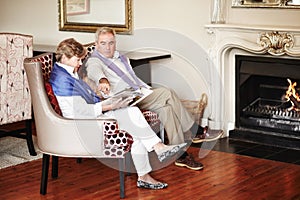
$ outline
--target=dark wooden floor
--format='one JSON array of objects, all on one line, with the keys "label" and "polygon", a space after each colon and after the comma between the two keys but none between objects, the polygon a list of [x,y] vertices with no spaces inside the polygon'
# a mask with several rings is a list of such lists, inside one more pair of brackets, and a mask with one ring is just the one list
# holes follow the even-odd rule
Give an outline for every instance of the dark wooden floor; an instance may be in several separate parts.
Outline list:
[{"label": "dark wooden floor", "polygon": [[[152,173],[154,177],[169,183],[169,188],[162,190],[152,190],[138,189],[136,186],[136,173],[126,177],[126,199],[140,199],[145,200],[152,199],[167,199],[171,200],[194,199],[198,200],[202,199],[239,200],[257,199],[284,200],[296,200],[300,199],[300,165],[286,163],[256,158],[224,152],[214,151],[209,151],[202,149],[200,153],[209,153],[203,158],[196,158],[205,165],[204,170],[198,171],[194,171],[179,167],[175,167],[174,163]],[[59,178],[54,180],[50,178],[48,185],[48,194],[44,196],[39,194],[40,179],[41,173],[41,159],[34,161],[3,169],[0,172],[0,199],[6,200],[25,199],[90,199],[119,199],[119,180],[118,171],[110,168],[95,159],[84,159],[81,164],[76,163],[76,160],[71,158],[61,158],[59,168]],[[192,147],[188,150],[196,156],[199,155],[199,148]]]},{"label": "dark wooden floor", "polygon": [[251,141],[235,139],[230,137],[225,137],[213,142],[200,143],[191,145],[194,147],[210,149],[218,151],[243,155],[259,158],[290,163],[296,164],[300,165],[300,150],[293,149],[284,147],[286,148],[276,146],[272,146],[264,143],[252,142]]}]

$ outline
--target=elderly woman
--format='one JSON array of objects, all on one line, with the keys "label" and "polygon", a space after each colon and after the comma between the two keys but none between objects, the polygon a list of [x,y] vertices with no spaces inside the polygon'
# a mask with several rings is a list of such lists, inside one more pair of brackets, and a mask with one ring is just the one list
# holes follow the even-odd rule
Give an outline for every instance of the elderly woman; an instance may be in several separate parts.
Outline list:
[{"label": "elderly woman", "polygon": [[60,107],[64,117],[73,119],[80,118],[95,118],[103,116],[113,117],[118,121],[119,127],[132,135],[134,141],[132,145],[131,152],[132,157],[138,176],[137,187],[141,188],[156,189],[162,189],[167,187],[168,183],[163,183],[155,179],[149,174],[152,170],[147,153],[154,150],[161,162],[174,155],[183,148],[185,147],[186,143],[184,143],[177,145],[164,145],[148,124],[140,110],[136,107],[127,107],[132,98],[120,99],[114,102],[106,101],[102,101],[84,81],[79,78],[77,72],[81,64],[81,60],[86,54],[85,48],[78,42],[72,38],[63,41],[57,46],[56,57],[57,62],[54,64],[49,81],[53,88],[54,93],[57,98]]}]

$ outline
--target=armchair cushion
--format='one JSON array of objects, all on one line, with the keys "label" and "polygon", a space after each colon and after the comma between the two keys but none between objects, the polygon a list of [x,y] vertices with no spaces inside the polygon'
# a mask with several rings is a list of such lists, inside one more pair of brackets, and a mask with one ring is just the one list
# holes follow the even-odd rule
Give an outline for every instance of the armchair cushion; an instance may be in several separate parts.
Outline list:
[{"label": "armchair cushion", "polygon": [[50,102],[52,107],[55,111],[55,112],[61,116],[62,116],[62,112],[59,106],[56,96],[54,94],[51,84],[49,82],[45,82],[45,88]]},{"label": "armchair cushion", "polygon": [[161,122],[158,117],[158,114],[152,111],[148,110],[141,110],[141,111],[143,114],[146,120],[150,126],[153,130],[153,131],[157,133],[161,131],[160,128]]},{"label": "armchair cushion", "polygon": [[118,125],[116,121],[107,121],[103,123],[104,141],[104,155],[111,157],[121,157],[131,149],[131,146],[133,142],[133,139],[131,135],[127,132],[123,130],[119,130]]}]

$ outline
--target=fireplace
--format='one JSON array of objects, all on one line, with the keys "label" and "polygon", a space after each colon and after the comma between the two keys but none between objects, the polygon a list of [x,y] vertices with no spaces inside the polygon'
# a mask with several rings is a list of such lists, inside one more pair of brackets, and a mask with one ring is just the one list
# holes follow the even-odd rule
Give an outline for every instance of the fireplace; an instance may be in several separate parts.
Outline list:
[{"label": "fireplace", "polygon": [[[235,139],[251,141],[271,145],[300,149],[300,111],[290,110],[292,103],[284,98],[289,85],[288,79],[300,85],[300,30],[297,28],[250,26],[242,26],[230,24],[206,25],[208,33],[211,34],[215,44],[209,49],[211,61],[217,69],[218,75],[214,76],[212,75],[209,81],[215,83],[211,86],[212,96],[210,97],[212,110],[210,117],[212,124],[225,130],[226,136]],[[296,90],[300,91],[300,86]]]},{"label": "fireplace", "polygon": [[[263,136],[271,135],[275,137],[285,137],[285,140],[296,137],[300,137],[300,112],[293,109],[293,102],[284,97],[290,85],[288,81],[289,80],[294,83],[300,83],[300,60],[296,59],[286,59],[269,57],[236,55],[236,116],[236,128],[233,132],[240,134],[246,131],[250,137],[259,133]],[[295,91],[300,91],[298,87]],[[271,139],[270,142],[275,143]]]}]

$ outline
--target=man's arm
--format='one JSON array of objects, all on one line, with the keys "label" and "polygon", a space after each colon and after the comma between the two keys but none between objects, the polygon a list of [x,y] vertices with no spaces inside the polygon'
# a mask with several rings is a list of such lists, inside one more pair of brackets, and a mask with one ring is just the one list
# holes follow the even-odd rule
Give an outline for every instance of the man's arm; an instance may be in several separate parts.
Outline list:
[{"label": "man's arm", "polygon": [[91,81],[92,80],[97,85],[97,89],[106,95],[108,95],[110,91],[110,84],[104,73],[103,66],[103,62],[96,58],[89,58],[85,64],[87,75]]},{"label": "man's arm", "polygon": [[87,72],[87,76],[92,80],[98,85],[101,78],[105,78],[107,79],[104,73],[103,65],[102,61],[97,58],[89,58],[85,64],[85,65]]}]

